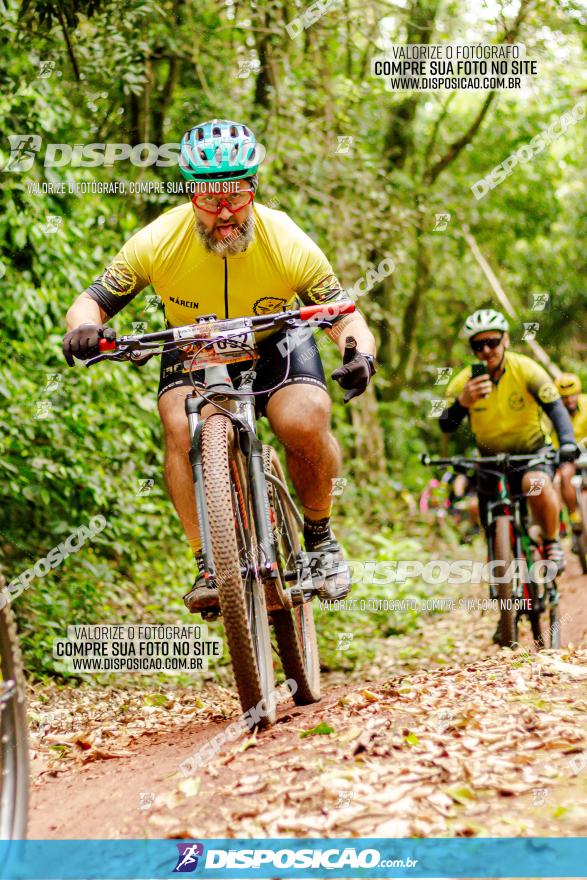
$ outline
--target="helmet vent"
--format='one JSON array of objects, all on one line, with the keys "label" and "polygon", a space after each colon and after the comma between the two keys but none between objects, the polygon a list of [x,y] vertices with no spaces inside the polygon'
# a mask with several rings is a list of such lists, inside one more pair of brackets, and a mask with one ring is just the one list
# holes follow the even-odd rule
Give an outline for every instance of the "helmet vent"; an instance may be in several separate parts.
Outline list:
[{"label": "helmet vent", "polygon": [[238,137],[238,131],[235,125],[232,125],[230,128],[230,135],[234,138]]},{"label": "helmet vent", "polygon": [[216,126],[214,126],[212,130],[212,133],[214,137],[220,137],[221,135],[221,131],[220,127]]},{"label": "helmet vent", "polygon": [[198,141],[204,140],[204,133],[202,128],[198,128],[197,130],[196,128],[196,137]]}]

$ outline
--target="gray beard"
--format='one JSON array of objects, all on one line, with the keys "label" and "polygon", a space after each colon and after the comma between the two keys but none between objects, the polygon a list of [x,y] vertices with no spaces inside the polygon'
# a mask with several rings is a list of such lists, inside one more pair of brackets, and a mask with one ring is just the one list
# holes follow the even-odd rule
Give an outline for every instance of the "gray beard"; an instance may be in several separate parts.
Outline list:
[{"label": "gray beard", "polygon": [[251,213],[250,217],[242,224],[235,226],[230,237],[222,241],[217,241],[200,220],[196,216],[196,230],[203,245],[207,251],[222,257],[242,253],[251,243],[254,236],[255,226],[254,215]]}]

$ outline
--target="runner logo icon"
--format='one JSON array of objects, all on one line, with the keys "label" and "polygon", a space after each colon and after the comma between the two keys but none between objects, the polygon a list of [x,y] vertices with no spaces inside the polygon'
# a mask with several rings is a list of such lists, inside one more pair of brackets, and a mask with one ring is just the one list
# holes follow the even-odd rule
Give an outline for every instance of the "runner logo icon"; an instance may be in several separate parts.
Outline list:
[{"label": "runner logo icon", "polygon": [[198,862],[198,857],[203,856],[204,850],[203,844],[199,843],[176,843],[178,850],[178,857],[176,865],[172,872],[192,872],[197,868]]}]

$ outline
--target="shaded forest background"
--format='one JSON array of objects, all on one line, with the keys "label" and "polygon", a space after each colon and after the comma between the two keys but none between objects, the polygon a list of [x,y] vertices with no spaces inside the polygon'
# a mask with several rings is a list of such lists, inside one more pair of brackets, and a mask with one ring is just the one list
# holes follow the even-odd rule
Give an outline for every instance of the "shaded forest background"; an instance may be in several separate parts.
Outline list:
[{"label": "shaded forest background", "polygon": [[[335,387],[335,430],[344,448],[346,487],[336,502],[337,527],[353,558],[390,558],[424,549],[427,539],[414,514],[414,499],[430,475],[417,464],[420,451],[438,448],[439,436],[428,402],[443,393],[435,383],[441,366],[458,367],[468,356],[458,331],[471,310],[497,303],[462,233],[468,228],[505,288],[520,319],[512,327],[513,345],[523,351],[522,324],[537,318],[530,309],[533,293],[549,293],[552,308],[540,315],[539,341],[560,366],[587,375],[582,363],[585,350],[585,122],[580,122],[478,202],[469,187],[584,97],[585,7],[566,0],[515,0],[511,3],[434,0],[341,0],[294,40],[284,26],[307,7],[293,0],[180,0],[110,3],[99,0],[27,0],[5,5],[2,35],[1,83],[0,388],[4,411],[0,464],[0,563],[9,581],[99,512],[109,521],[103,532],[51,574],[37,579],[15,604],[31,672],[54,671],[50,642],[72,623],[185,618],[181,596],[192,579],[192,566],[162,480],[162,435],[156,412],[157,362],[140,371],[120,365],[68,370],[60,353],[66,309],[135,231],[182,198],[174,195],[33,195],[30,183],[99,180],[178,180],[176,168],[136,168],[126,161],[109,168],[45,168],[39,158],[26,173],[9,171],[9,134],[38,134],[46,143],[175,143],[193,123],[216,116],[246,121],[267,149],[257,198],[285,211],[322,246],[344,285],[350,287],[388,256],[396,269],[359,301],[379,341],[379,372],[369,392],[346,409]],[[371,73],[371,57],[392,43],[450,43],[522,43],[541,71],[525,92],[390,93]],[[148,288],[113,323],[123,333],[140,321],[152,332],[164,323]],[[389,635],[411,622],[373,616],[369,630]],[[327,368],[337,366],[337,352],[323,348]],[[437,214],[450,214],[444,231],[435,230]]]}]

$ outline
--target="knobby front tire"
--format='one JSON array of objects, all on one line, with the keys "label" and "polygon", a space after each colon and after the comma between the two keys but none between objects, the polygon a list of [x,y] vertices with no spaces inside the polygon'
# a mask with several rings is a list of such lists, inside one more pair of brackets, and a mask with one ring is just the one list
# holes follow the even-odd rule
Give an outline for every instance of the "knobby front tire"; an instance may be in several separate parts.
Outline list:
[{"label": "knobby front tire", "polygon": [[[264,700],[264,715],[260,722],[260,726],[274,723],[276,715],[274,694],[275,686],[270,631],[263,585],[258,578],[256,537],[245,461],[234,443],[234,434],[231,420],[221,414],[213,414],[206,419],[201,436],[202,460],[211,539],[220,604],[229,652],[242,709],[246,712]],[[243,568],[248,572],[243,578]]]},{"label": "knobby front tire", "polygon": [[517,612],[513,606],[513,582],[512,575],[513,551],[511,537],[511,520],[505,516],[499,516],[495,519],[494,527],[493,555],[496,563],[495,567],[496,583],[500,609],[500,642],[502,647],[513,647],[517,641]]},{"label": "knobby front tire", "polygon": [[28,808],[28,744],[25,685],[17,633],[13,615],[10,606],[6,605],[0,612],[0,657],[1,673],[0,756],[0,840],[24,839],[26,835]]},{"label": "knobby front tire", "polygon": [[[286,679],[293,679],[297,685],[297,690],[292,696],[297,705],[309,704],[320,700],[320,666],[312,603],[308,602],[294,608],[272,611],[271,615],[277,641],[278,651]],[[278,560],[279,577],[286,571],[296,570],[295,560],[301,549],[298,526],[288,499],[269,479],[267,483],[272,524]],[[263,450],[263,460],[265,473],[272,475],[285,484],[285,477],[278,457],[272,446],[264,445]],[[284,589],[292,585],[282,579],[281,584]]]}]

